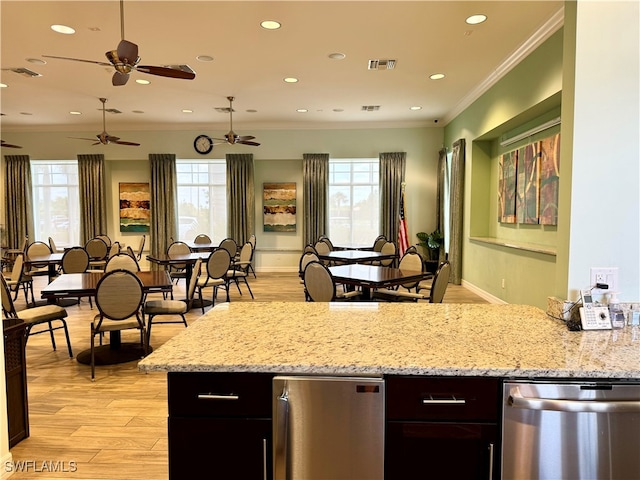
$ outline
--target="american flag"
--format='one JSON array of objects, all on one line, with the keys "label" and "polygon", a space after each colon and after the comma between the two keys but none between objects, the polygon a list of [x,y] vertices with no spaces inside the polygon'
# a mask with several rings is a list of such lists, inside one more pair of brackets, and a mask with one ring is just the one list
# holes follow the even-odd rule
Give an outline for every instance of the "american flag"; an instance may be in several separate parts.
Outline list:
[{"label": "american flag", "polygon": [[405,197],[404,184],[402,187],[400,202],[399,218],[398,245],[399,255],[402,256],[409,247],[408,232],[406,219],[405,212]]}]

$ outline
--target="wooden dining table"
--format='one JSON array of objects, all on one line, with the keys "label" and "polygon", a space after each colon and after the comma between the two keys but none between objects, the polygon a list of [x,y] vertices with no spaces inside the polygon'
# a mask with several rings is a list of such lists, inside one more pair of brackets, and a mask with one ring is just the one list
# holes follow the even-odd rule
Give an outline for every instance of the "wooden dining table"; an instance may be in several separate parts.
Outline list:
[{"label": "wooden dining table", "polygon": [[29,256],[25,256],[24,262],[26,267],[31,267],[35,268],[46,267],[48,268],[48,272],[49,282],[51,282],[56,275],[57,268],[62,262],[63,253],[55,252],[57,253],[51,253],[47,255]]},{"label": "wooden dining table", "polygon": [[408,270],[392,267],[379,266],[362,264],[346,264],[329,267],[331,273],[335,282],[362,288],[362,300],[371,300],[371,290],[374,289],[391,287],[411,282],[420,281],[428,275],[423,272]]},{"label": "wooden dining table", "polygon": [[[103,272],[86,272],[82,273],[62,274],[57,277],[41,291],[41,297],[51,303],[55,303],[60,299],[86,297],[95,297],[98,283],[104,274]],[[122,343],[120,331],[111,331],[109,344],[95,348],[95,365],[108,365],[128,362],[142,358],[144,354],[142,346],[138,343]],[[144,271],[136,272],[136,276],[141,280],[144,294],[157,293],[171,293],[172,285],[168,272],[160,270],[158,271]],[[87,349],[76,356],[77,362],[85,364],[90,364],[91,349]],[[153,350],[148,345],[148,354]]]},{"label": "wooden dining table", "polygon": [[318,256],[321,260],[328,261],[332,264],[349,264],[366,263],[388,259],[394,259],[398,256],[394,253],[390,254],[368,250],[333,250],[326,253],[318,253]]},{"label": "wooden dining table", "polygon": [[191,241],[183,241],[189,247],[192,252],[212,252],[219,248],[219,243],[199,243]]}]

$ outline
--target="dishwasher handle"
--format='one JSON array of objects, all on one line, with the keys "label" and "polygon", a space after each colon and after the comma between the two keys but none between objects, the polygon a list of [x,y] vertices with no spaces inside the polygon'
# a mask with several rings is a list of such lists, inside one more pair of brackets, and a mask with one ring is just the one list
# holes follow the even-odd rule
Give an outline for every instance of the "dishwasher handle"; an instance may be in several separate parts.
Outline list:
[{"label": "dishwasher handle", "polygon": [[513,388],[510,392],[508,399],[508,405],[512,407],[533,410],[545,410],[581,413],[579,412],[596,413],[615,413],[640,412],[640,401],[636,400],[578,400],[554,399],[531,397],[523,397],[518,388]]},{"label": "dishwasher handle", "polygon": [[288,390],[285,383],[283,391],[278,397],[276,401],[276,418],[274,448],[274,476],[275,480],[288,480],[287,464],[288,440],[288,429],[289,405]]}]

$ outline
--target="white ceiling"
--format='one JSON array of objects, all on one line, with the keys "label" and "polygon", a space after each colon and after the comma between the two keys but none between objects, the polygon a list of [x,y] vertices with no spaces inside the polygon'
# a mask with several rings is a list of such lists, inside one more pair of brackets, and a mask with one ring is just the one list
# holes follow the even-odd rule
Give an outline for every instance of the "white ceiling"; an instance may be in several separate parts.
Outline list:
[{"label": "white ceiling", "polygon": [[[223,128],[228,125],[228,114],[215,111],[216,107],[228,107],[227,96],[234,96],[234,130],[241,135],[251,128],[284,128],[359,127],[367,125],[433,125],[436,118],[441,126],[453,117],[480,87],[486,86],[526,50],[529,37],[541,31],[558,29],[563,1],[280,1],[124,1],[126,39],[138,44],[142,65],[188,64],[197,73],[194,80],[171,79],[133,72],[127,86],[111,86],[112,67],[46,58],[46,64],[29,63],[27,59],[53,55],[106,62],[104,52],[115,49],[120,39],[119,1],[57,1],[1,0],[1,81],[9,87],[0,89],[1,127],[5,131],[52,130],[89,130],[102,127],[99,97],[107,97],[107,106],[123,113],[107,115],[107,124],[117,130]],[[394,70],[368,71],[368,59],[394,59],[398,62]],[[466,16],[484,12],[489,20],[475,27],[465,23]],[[61,35],[49,29],[53,23],[75,27],[75,35]],[[24,67],[43,75],[37,78],[28,78],[5,69]],[[259,24],[267,18],[283,23],[281,29],[267,32]],[[327,56],[335,51],[346,54],[345,60],[332,60]],[[429,74],[441,72],[447,76],[440,81],[429,80]],[[212,55],[213,62],[198,62],[197,55]],[[364,105],[380,105],[379,111],[361,111]],[[295,85],[282,82],[289,75],[300,79]],[[136,83],[138,77],[152,81],[147,87]],[[421,106],[423,110],[411,111],[411,106]],[[183,108],[194,110],[191,114],[182,113]],[[300,108],[308,109],[307,113],[295,112]],[[83,115],[69,115],[73,109]]]}]

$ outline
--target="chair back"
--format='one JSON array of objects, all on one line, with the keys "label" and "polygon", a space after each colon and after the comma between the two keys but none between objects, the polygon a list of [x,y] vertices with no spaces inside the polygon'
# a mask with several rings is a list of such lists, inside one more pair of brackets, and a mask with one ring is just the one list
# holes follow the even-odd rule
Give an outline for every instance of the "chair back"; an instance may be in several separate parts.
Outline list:
[{"label": "chair back", "polygon": [[107,258],[110,258],[120,253],[120,246],[119,242],[113,242],[110,246]]},{"label": "chair back", "polygon": [[207,261],[207,272],[209,278],[216,279],[224,278],[230,267],[231,257],[226,249],[220,248],[212,252]]},{"label": "chair back", "polygon": [[98,238],[104,241],[107,246],[107,248],[110,248],[112,246],[112,242],[109,236],[105,234],[100,234],[102,235],[98,235],[94,238]]},{"label": "chair back", "polygon": [[52,237],[48,237],[48,243],[51,251],[54,253],[58,252],[57,246],[56,246],[55,242]]},{"label": "chair back", "polygon": [[201,270],[202,259],[198,258],[194,264],[187,293],[187,301],[192,302],[195,292],[199,275]]},{"label": "chair back", "polygon": [[442,303],[449,281],[450,271],[450,265],[449,261],[443,261],[440,265],[433,279],[430,293],[429,302],[432,303]]},{"label": "chair back", "polygon": [[141,260],[142,255],[144,247],[145,247],[146,240],[146,236],[144,235],[142,235],[142,236],[139,243],[138,250],[136,256],[137,260]]},{"label": "chair back", "polygon": [[299,276],[303,279],[306,266],[311,262],[315,261],[318,262],[320,261],[318,257],[315,253],[311,252],[304,252],[300,258],[299,263]]},{"label": "chair back", "polygon": [[135,253],[130,245],[127,245],[127,246],[124,253],[125,253],[135,259],[138,260],[136,253]]},{"label": "chair back", "polygon": [[90,260],[94,260],[98,261],[106,259],[109,252],[109,248],[103,239],[95,237],[88,241],[85,245],[85,249],[89,255]]},{"label": "chair back", "polygon": [[2,306],[3,316],[7,318],[18,318],[11,296],[9,287],[4,276],[0,275],[0,279],[2,280],[2,288],[1,292],[2,300]]},{"label": "chair back", "polygon": [[126,253],[119,253],[109,258],[105,266],[105,272],[109,272],[115,270],[125,270],[134,273],[140,271],[140,267],[135,258]]},{"label": "chair back", "polygon": [[381,251],[382,247],[387,241],[386,237],[383,235],[379,235],[374,241],[373,247],[373,251],[377,251],[377,252]]},{"label": "chair back", "polygon": [[321,255],[328,254],[331,250],[329,246],[326,242],[322,241],[319,241],[315,243],[314,247],[318,254]]},{"label": "chair back", "polygon": [[313,244],[308,244],[304,247],[303,252],[304,253],[309,252],[317,255],[317,252]]},{"label": "chair back", "polygon": [[62,270],[64,274],[75,273],[83,273],[89,268],[89,255],[84,248],[77,246],[66,250],[62,257],[61,264]]},{"label": "chair back", "polygon": [[100,312],[101,316],[113,320],[124,320],[137,314],[142,304],[144,295],[142,283],[134,273],[124,270],[114,270],[105,274],[99,281],[96,288],[95,302]]},{"label": "chair back", "polygon": [[229,254],[232,259],[236,254],[237,250],[237,243],[231,238],[225,238],[225,239],[221,241],[218,248],[221,249],[225,249]]},{"label": "chair back", "polygon": [[241,249],[239,256],[239,261],[244,265],[240,265],[245,269],[248,268],[248,264],[251,260],[253,255],[253,248],[250,242],[246,242]]},{"label": "chair back", "polygon": [[[401,259],[399,263],[399,269],[407,271],[417,271],[424,272],[424,265],[423,260],[421,256],[415,249],[411,250],[408,249],[405,253]],[[417,281],[402,284],[402,288],[403,287],[409,290],[418,286],[420,280],[415,280]]]},{"label": "chair back", "polygon": [[331,251],[335,250],[334,249],[333,243],[331,241],[327,236],[323,235],[319,237],[319,241],[321,241],[327,244],[330,250]]},{"label": "chair back", "polygon": [[13,265],[10,278],[12,282],[16,282],[16,289],[18,283],[22,279],[24,272],[24,253],[20,253],[16,255]]},{"label": "chair back", "polygon": [[199,234],[195,237],[194,242],[196,244],[202,244],[211,243],[211,239],[208,235],[204,234]]},{"label": "chair back", "polygon": [[[176,255],[182,255],[189,254],[191,251],[187,244],[181,241],[176,241],[171,243],[167,249],[167,256],[170,258]],[[174,269],[184,269],[186,266],[186,264],[176,264],[171,266]]]},{"label": "chair back", "polygon": [[[380,253],[388,255],[395,254],[396,252],[396,247],[395,243],[387,241],[382,245],[380,252]],[[388,266],[392,264],[394,260],[393,258],[387,258],[389,259],[384,259],[379,262],[383,266]]]},{"label": "chair back", "polygon": [[50,255],[52,252],[50,247],[45,242],[37,241],[30,244],[27,248],[27,258],[33,257]]},{"label": "chair back", "polygon": [[256,238],[255,234],[251,234],[249,238],[248,242],[251,243],[253,249],[255,252],[256,244]]},{"label": "chair back", "polygon": [[307,295],[310,300],[316,302],[330,302],[336,297],[336,287],[330,272],[327,267],[320,262],[312,261],[306,267],[304,271],[304,284]]}]

